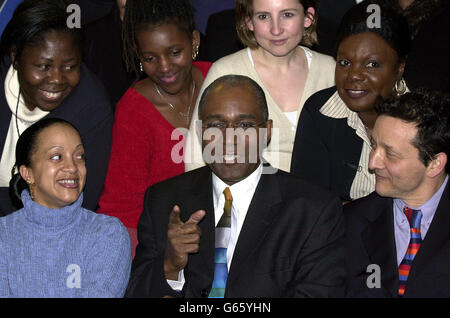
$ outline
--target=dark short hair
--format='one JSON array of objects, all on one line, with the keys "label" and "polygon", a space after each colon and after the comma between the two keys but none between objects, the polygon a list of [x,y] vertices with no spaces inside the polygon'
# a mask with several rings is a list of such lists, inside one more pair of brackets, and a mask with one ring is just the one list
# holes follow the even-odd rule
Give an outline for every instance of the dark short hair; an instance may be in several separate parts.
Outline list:
[{"label": "dark short hair", "polygon": [[242,75],[229,74],[218,78],[209,85],[204,91],[201,97],[199,103],[198,112],[199,118],[202,113],[206,103],[208,97],[212,89],[221,84],[226,85],[230,87],[240,87],[245,86],[250,88],[253,92],[256,98],[256,101],[261,110],[262,116],[265,123],[269,119],[268,108],[266,99],[265,94],[261,87],[252,79],[246,76]]},{"label": "dark short hair", "polygon": [[[419,158],[426,167],[432,159],[433,160],[438,153],[444,152],[450,160],[450,95],[423,88],[411,92],[407,93],[398,97],[392,97],[385,100],[378,99],[375,105],[375,109],[378,115],[384,115],[400,119],[406,122],[415,124],[417,128],[417,134],[412,144],[419,150]],[[449,174],[450,166],[448,161],[445,170]]]},{"label": "dark short hair", "polygon": [[[58,118],[44,118],[33,124],[24,131],[20,136],[17,142],[15,151],[16,159],[14,167],[18,169],[23,165],[27,167],[30,167],[32,163],[32,156],[36,151],[38,147],[39,136],[43,130],[54,125],[66,125],[72,127],[80,136],[78,129],[68,121]],[[23,190],[28,188],[28,186],[24,179],[21,177],[20,173],[15,173],[12,177],[9,186],[9,194],[14,205],[18,208],[22,207],[21,194]]]},{"label": "dark short hair", "polygon": [[[405,60],[410,50],[410,35],[407,20],[389,4],[389,0],[366,0],[350,8],[343,17],[339,26],[335,46],[335,56],[341,42],[349,36],[366,32],[371,32],[376,34],[382,38],[394,49],[401,60]],[[373,19],[373,12],[367,8],[371,5],[378,5],[380,9],[380,22],[379,27],[374,27],[367,22]]]},{"label": "dark short hair", "polygon": [[15,56],[18,61],[25,46],[33,46],[41,44],[44,40],[46,35],[51,31],[66,32],[72,36],[75,44],[79,50],[81,55],[82,49],[82,36],[80,28],[69,28],[66,24],[71,12],[67,13],[67,7],[71,3],[67,0],[25,0],[17,7],[11,19],[2,33],[0,48],[2,56],[9,55],[12,49],[15,48]]},{"label": "dark short hair", "polygon": [[[258,43],[257,43],[255,38],[253,32],[248,29],[247,23],[247,19],[250,19],[253,15],[253,0],[235,0],[235,12],[236,28],[237,34],[241,42],[246,46],[252,49],[258,47]],[[303,7],[306,15],[306,10],[311,7],[315,9],[315,14],[313,22],[311,26],[305,29],[305,32],[303,36],[302,43],[307,46],[311,46],[318,43],[316,30],[317,26],[319,0],[298,0]]]},{"label": "dark short hair", "polygon": [[136,66],[138,63],[138,50],[136,36],[137,31],[161,25],[166,23],[175,24],[180,28],[186,30],[187,36],[192,37],[192,34],[195,29],[194,8],[190,0],[127,0],[125,7],[123,26],[122,33],[124,58],[128,71],[134,71],[138,76],[140,72]]}]

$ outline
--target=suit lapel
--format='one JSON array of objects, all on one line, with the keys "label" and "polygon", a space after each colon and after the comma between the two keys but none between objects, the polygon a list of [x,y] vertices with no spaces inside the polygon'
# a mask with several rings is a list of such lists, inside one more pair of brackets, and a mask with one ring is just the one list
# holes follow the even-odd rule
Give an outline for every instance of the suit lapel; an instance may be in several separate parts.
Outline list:
[{"label": "suit lapel", "polygon": [[192,191],[191,195],[187,200],[190,204],[189,208],[186,211],[182,212],[182,220],[186,221],[190,216],[191,214],[200,209],[206,210],[206,214],[204,218],[199,224],[201,231],[200,249],[198,253],[192,254],[189,257],[188,266],[191,271],[195,271],[197,276],[201,276],[202,277],[199,282],[190,282],[197,287],[198,284],[202,284],[199,289],[207,288],[203,284],[210,285],[212,282],[214,274],[214,213],[212,187],[212,176],[208,167],[199,168],[199,173],[194,176],[192,181]]},{"label": "suit lapel", "polygon": [[[449,239],[450,219],[450,182],[448,182],[444,191],[430,226],[418,252],[413,261],[410,272],[408,277],[408,281],[413,281],[423,270],[436,253],[437,250],[438,252]],[[407,287],[405,293],[407,293]]]},{"label": "suit lapel", "polygon": [[227,281],[227,286],[239,277],[240,273],[248,258],[253,253],[250,251],[255,251],[261,242],[276,211],[270,209],[275,205],[281,201],[281,195],[279,190],[279,186],[277,178],[277,174],[263,174],[256,189],[243,224],[234,252],[229,274]]},{"label": "suit lapel", "polygon": [[[371,263],[379,265],[381,269],[381,280],[384,287],[390,292],[392,296],[396,295],[397,291],[398,271],[396,257],[396,251],[394,230],[393,217],[393,209],[392,200],[382,198],[382,204],[370,211],[366,211],[371,222],[367,227],[362,234],[362,238]],[[368,213],[375,212],[371,215]]]}]

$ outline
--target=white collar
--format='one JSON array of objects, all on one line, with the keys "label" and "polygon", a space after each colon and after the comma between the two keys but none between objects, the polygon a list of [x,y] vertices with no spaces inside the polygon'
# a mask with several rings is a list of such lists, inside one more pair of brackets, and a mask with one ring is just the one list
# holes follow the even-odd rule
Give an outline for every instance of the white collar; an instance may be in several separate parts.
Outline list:
[{"label": "white collar", "polygon": [[216,227],[224,211],[225,197],[224,199],[223,190],[227,187],[229,187],[233,197],[231,219],[230,240],[227,249],[227,266],[230,270],[231,263],[236,245],[251,202],[255,191],[263,171],[263,167],[261,163],[256,170],[243,180],[230,186],[226,184],[213,173],[213,193],[214,211],[215,225]]},{"label": "white collar", "polygon": [[320,109],[320,113],[328,117],[339,119],[347,118],[347,125],[356,131],[356,134],[367,143],[370,144],[369,138],[364,125],[357,113],[349,109],[344,102],[340,97],[337,90],[325,103]]},{"label": "white collar", "polygon": [[253,196],[262,174],[263,169],[262,162],[257,169],[244,179],[230,186],[225,183],[213,173],[213,177],[212,181],[213,187],[213,199],[215,211],[220,214],[215,217],[217,223],[223,211],[224,199],[223,192],[226,187],[229,187],[233,198],[233,209],[239,213],[239,219],[244,219]]},{"label": "white collar", "polygon": [[324,104],[320,109],[320,113],[328,117],[339,119],[346,118],[350,119],[349,126],[356,129],[357,124],[354,118],[358,116],[356,112],[351,111],[340,97],[337,91],[324,103]]},{"label": "white collar", "polygon": [[[11,64],[5,79],[5,83],[4,87],[6,100],[9,107],[13,115],[16,115],[16,109],[17,105],[20,86],[18,78],[18,73]],[[18,119],[25,123],[28,126],[46,116],[50,112],[43,111],[37,107],[32,111],[29,110],[24,103],[22,94],[21,94],[18,108],[17,115]]]}]

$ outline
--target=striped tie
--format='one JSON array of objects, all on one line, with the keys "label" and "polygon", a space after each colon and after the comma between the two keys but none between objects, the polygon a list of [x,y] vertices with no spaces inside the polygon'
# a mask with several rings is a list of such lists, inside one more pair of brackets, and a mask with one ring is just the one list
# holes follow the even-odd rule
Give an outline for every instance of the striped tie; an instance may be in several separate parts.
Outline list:
[{"label": "striped tie", "polygon": [[408,219],[410,226],[410,232],[411,236],[409,245],[404,258],[399,266],[399,282],[398,297],[402,297],[404,294],[408,277],[412,263],[420,247],[422,241],[420,229],[420,224],[422,216],[422,212],[419,210],[414,210],[409,208],[405,206],[403,210]]},{"label": "striped tie", "polygon": [[224,212],[215,229],[215,259],[214,278],[211,290],[209,296],[211,298],[222,298],[224,297],[227,278],[228,274],[227,263],[227,249],[230,236],[231,220],[232,197],[230,189],[228,187],[223,191],[225,198]]}]

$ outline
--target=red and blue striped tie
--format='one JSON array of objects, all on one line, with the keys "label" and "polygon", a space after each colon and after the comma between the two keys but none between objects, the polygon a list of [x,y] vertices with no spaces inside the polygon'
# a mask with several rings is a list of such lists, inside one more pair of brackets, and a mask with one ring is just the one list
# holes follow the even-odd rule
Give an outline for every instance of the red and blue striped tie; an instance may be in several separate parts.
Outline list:
[{"label": "red and blue striped tie", "polygon": [[409,208],[405,206],[403,210],[408,219],[410,226],[410,240],[405,256],[399,266],[399,280],[398,297],[403,297],[405,290],[408,277],[413,261],[419,249],[422,242],[420,227],[420,224],[422,216],[422,212],[419,210],[414,210]]}]

